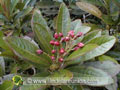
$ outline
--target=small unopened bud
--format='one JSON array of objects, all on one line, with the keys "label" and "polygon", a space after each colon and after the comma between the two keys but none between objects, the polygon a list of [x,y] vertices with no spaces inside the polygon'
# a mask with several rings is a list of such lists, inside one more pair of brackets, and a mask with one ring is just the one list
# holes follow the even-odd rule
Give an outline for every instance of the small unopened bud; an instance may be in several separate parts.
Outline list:
[{"label": "small unopened bud", "polygon": [[39,49],[40,50],[36,50],[37,55],[38,54],[42,54],[43,52],[43,51]]},{"label": "small unopened bud", "polygon": [[70,39],[70,37],[65,37],[65,41],[69,41]]},{"label": "small unopened bud", "polygon": [[63,58],[59,58],[59,62],[63,62],[64,59]]},{"label": "small unopened bud", "polygon": [[77,35],[77,37],[79,37],[83,35],[83,33],[82,32],[78,32]]},{"label": "small unopened bud", "polygon": [[62,37],[63,37],[63,33],[59,33],[59,36]]},{"label": "small unopened bud", "polygon": [[60,54],[64,54],[65,52],[64,48],[61,48],[59,52]]},{"label": "small unopened bud", "polygon": [[83,43],[79,43],[76,45],[80,48],[84,46],[84,44]]},{"label": "small unopened bud", "polygon": [[72,30],[68,32],[68,35],[72,37],[73,39],[74,35],[74,30]]},{"label": "small unopened bud", "polygon": [[54,43],[57,47],[58,45],[59,47],[60,43],[59,41],[55,41]]},{"label": "small unopened bud", "polygon": [[54,42],[56,41],[52,40],[50,42],[51,45],[54,45]]},{"label": "small unopened bud", "polygon": [[56,38],[57,40],[59,36],[56,32],[54,35],[55,40]]},{"label": "small unopened bud", "polygon": [[65,38],[63,36],[61,39],[61,42],[65,42]]},{"label": "small unopened bud", "polygon": [[51,53],[54,54],[56,53],[56,50],[52,50]]},{"label": "small unopened bud", "polygon": [[55,56],[51,56],[51,60],[55,60]]},{"label": "small unopened bud", "polygon": [[79,48],[77,45],[74,49],[74,51],[78,50]]}]

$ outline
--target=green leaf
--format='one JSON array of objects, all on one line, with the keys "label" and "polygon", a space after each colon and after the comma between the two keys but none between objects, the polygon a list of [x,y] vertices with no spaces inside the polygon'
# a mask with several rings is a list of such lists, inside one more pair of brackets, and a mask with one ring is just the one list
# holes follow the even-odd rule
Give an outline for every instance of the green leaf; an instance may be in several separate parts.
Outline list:
[{"label": "green leaf", "polygon": [[103,13],[99,10],[100,9],[95,6],[89,3],[83,2],[77,2],[76,5],[81,9],[87,12],[92,14],[97,17],[101,19],[102,14]]},{"label": "green leaf", "polygon": [[10,48],[8,47],[3,39],[4,36],[2,31],[0,31],[0,47],[6,50]]},{"label": "green leaf", "polygon": [[120,8],[113,2],[115,1],[111,1],[110,4],[110,15],[111,15],[113,20],[115,21],[118,20],[120,12]]},{"label": "green leaf", "polygon": [[[93,58],[101,55],[105,53],[109,50],[111,49],[114,44],[116,39],[115,38],[114,36],[103,36],[95,38],[88,43],[89,44],[96,44],[96,47],[95,47],[89,51],[81,55],[79,56],[81,57],[76,58],[76,59],[66,63],[66,65],[75,64],[79,64],[80,62],[89,60]],[[84,50],[87,50],[90,48],[88,46],[88,49],[87,48]],[[74,58],[74,55],[73,56]],[[70,60],[70,57],[69,58]]]},{"label": "green leaf", "polygon": [[107,74],[107,73],[102,70],[95,68],[91,67],[79,66],[72,66],[74,67],[70,67],[67,69],[71,71],[72,73],[73,71],[74,76],[73,80],[80,80],[82,84],[94,86],[101,86],[108,85],[113,83],[113,81],[112,77]]},{"label": "green leaf", "polygon": [[111,25],[112,25],[116,22],[113,21],[111,16],[107,15],[102,14],[104,15],[102,15],[102,19],[106,24]]},{"label": "green leaf", "polygon": [[90,31],[91,28],[88,26],[79,26],[79,27],[75,29],[75,34],[79,33],[77,32],[83,32],[81,33],[85,34]]},{"label": "green leaf", "polygon": [[120,1],[118,0],[111,0],[117,5],[120,9]]},{"label": "green leaf", "polygon": [[80,60],[84,61],[89,60],[93,58],[103,54],[107,52],[107,51],[111,49],[114,44],[116,40],[117,39],[113,36],[100,36],[102,37],[98,37],[90,41],[88,44],[96,44],[99,46],[97,47],[93,50],[80,57],[78,60]]},{"label": "green leaf", "polygon": [[117,64],[119,63],[113,58],[109,56],[103,55],[102,55],[98,57],[99,61],[104,61],[108,60],[113,62]]},{"label": "green leaf", "polygon": [[3,90],[12,90],[14,85],[12,81],[4,81],[4,82],[1,86],[0,84],[0,89]]},{"label": "green leaf", "polygon": [[15,17],[15,20],[20,18],[23,17],[28,14],[32,11],[33,7],[29,7],[25,9],[24,9],[18,13]]},{"label": "green leaf", "polygon": [[103,6],[103,1],[101,0],[80,0],[83,2],[91,3],[92,4],[100,6]]},{"label": "green leaf", "polygon": [[31,22],[32,24],[33,31],[35,35],[35,37],[39,44],[42,49],[46,52],[50,54],[51,54],[52,47],[49,43],[52,39],[53,38],[51,33],[44,18],[42,16],[39,10],[34,10],[33,18]]},{"label": "green leaf", "polygon": [[101,31],[97,30],[96,30],[94,31],[93,31],[89,33],[86,35],[85,36],[82,41],[85,45],[86,44],[92,40],[93,39],[97,37],[100,37],[101,35]]},{"label": "green leaf", "polygon": [[6,38],[5,40],[7,44],[8,44],[11,49],[12,47],[12,49],[16,55],[31,62],[32,63],[39,64],[39,66],[49,66],[50,64],[50,59],[46,59],[40,56],[38,56],[36,55],[36,51],[38,48],[38,47],[34,45],[34,44],[27,40],[23,39],[19,37],[8,37],[10,38]]},{"label": "green leaf", "polygon": [[5,71],[5,63],[3,57],[0,57],[0,77],[2,77],[4,75]]},{"label": "green leaf", "polygon": [[83,26],[80,19],[76,20],[72,22],[71,23],[71,30],[74,30],[75,32],[76,35],[78,32],[83,32],[81,33],[85,34],[90,31],[91,28],[88,26]]},{"label": "green leaf", "polygon": [[76,19],[76,20],[71,22],[71,30],[75,30],[81,26],[82,26],[82,23],[80,19]]},{"label": "green leaf", "polygon": [[87,44],[89,45],[85,45],[83,48],[73,52],[74,53],[70,54],[66,60],[76,60],[74,59],[78,58],[83,55],[91,51],[97,47],[99,45],[93,44]]},{"label": "green leaf", "polygon": [[19,1],[20,0],[11,0],[10,8],[11,6],[10,14],[11,12],[11,15],[14,10],[16,6]]},{"label": "green leaf", "polygon": [[[81,20],[79,19],[77,20],[76,20],[72,22],[71,23],[71,30],[74,30],[75,34],[79,33],[77,32],[83,32],[81,33],[85,34],[90,31],[91,28],[87,26],[82,26]],[[81,42],[84,36],[79,37],[78,39],[74,40],[73,44],[75,45],[80,42]]]},{"label": "green leaf", "polygon": [[107,55],[112,57],[119,61],[120,59],[120,52],[118,51],[110,51],[106,53]]},{"label": "green leaf", "polygon": [[100,69],[106,72],[113,77],[117,75],[120,71],[120,65],[111,61],[108,60],[110,59],[103,61],[102,62],[98,61],[93,62],[89,62],[84,65],[88,66],[92,66],[92,67]]},{"label": "green leaf", "polygon": [[61,32],[65,35],[67,35],[67,33],[70,29],[70,21],[71,23],[69,11],[67,7],[63,2],[60,7],[59,12],[57,17],[56,28],[58,30],[56,30],[58,33]]}]

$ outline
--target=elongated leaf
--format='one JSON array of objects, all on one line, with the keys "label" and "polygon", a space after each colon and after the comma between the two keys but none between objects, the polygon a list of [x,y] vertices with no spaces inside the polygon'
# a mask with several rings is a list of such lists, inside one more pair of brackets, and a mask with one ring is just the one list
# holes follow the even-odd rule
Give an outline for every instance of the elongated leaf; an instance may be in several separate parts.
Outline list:
[{"label": "elongated leaf", "polygon": [[109,56],[103,55],[102,55],[98,57],[99,61],[104,61],[108,60],[113,62],[117,64],[118,64],[117,60]]},{"label": "elongated leaf", "polygon": [[79,26],[79,27],[75,29],[75,34],[79,33],[77,32],[83,32],[81,33],[85,34],[90,31],[91,28],[88,26]]},{"label": "elongated leaf", "polygon": [[100,61],[90,62],[89,62],[84,65],[89,66],[90,66],[101,69],[102,70],[106,72],[113,77],[119,73],[120,71],[120,65],[108,60],[101,62]]},{"label": "elongated leaf", "polygon": [[94,44],[99,45],[97,47],[92,50],[88,52],[87,52],[78,58],[69,62],[65,63],[67,64],[65,65],[74,64],[80,63],[80,62],[89,60],[93,58],[101,55],[105,53],[110,49],[111,49],[111,48],[114,44],[116,39],[115,38],[114,36],[101,36],[103,37],[98,37],[90,41],[88,44]]},{"label": "elongated leaf", "polygon": [[65,4],[63,2],[60,7],[59,13],[58,13],[56,25],[57,31],[58,33],[61,32],[65,35],[67,35],[67,33],[70,29],[70,16],[69,11]]},{"label": "elongated leaf", "polygon": [[6,50],[7,49],[9,49],[9,47],[8,47],[3,39],[4,36],[2,31],[0,31],[0,47]]},{"label": "elongated leaf", "polygon": [[88,26],[83,26],[80,19],[76,20],[72,22],[71,23],[71,30],[74,30],[76,35],[78,32],[83,32],[81,33],[85,34],[89,31],[90,31],[91,28]]},{"label": "elongated leaf", "polygon": [[77,2],[76,5],[81,9],[87,12],[92,14],[97,17],[101,19],[102,13],[97,7],[89,3],[83,2]]},{"label": "elongated leaf", "polygon": [[89,33],[83,38],[82,42],[85,44],[86,44],[92,40],[93,39],[97,37],[100,37],[101,35],[101,31],[95,30],[97,31],[93,31]]},{"label": "elongated leaf", "polygon": [[82,23],[80,19],[78,19],[76,20],[71,22],[71,30],[74,30],[79,27],[82,26]]},{"label": "elongated leaf", "polygon": [[78,59],[84,61],[87,60],[88,60],[103,54],[105,53],[110,49],[111,49],[114,44],[116,40],[114,36],[101,36],[103,37],[98,37],[90,41],[88,44],[96,44],[99,46],[95,48],[97,49],[95,49],[90,52],[89,52],[83,56],[82,56]]},{"label": "elongated leaf", "polygon": [[95,68],[91,67],[79,66],[75,66],[73,67],[69,67],[68,70],[72,71],[74,75],[73,81],[74,80],[79,80],[82,82],[79,82],[86,85],[97,86],[101,86],[108,85],[113,83],[113,81],[112,77],[107,74],[107,73],[102,70]]},{"label": "elongated leaf", "polygon": [[12,13],[16,6],[19,1],[20,0],[11,0],[11,6],[10,4],[11,8],[10,13]]},{"label": "elongated leaf", "polygon": [[51,54],[52,47],[49,43],[52,39],[53,38],[51,33],[48,27],[46,22],[42,16],[39,10],[34,10],[33,18],[31,22],[32,24],[33,31],[35,35],[36,39],[38,42],[41,48],[46,52],[50,54]]},{"label": "elongated leaf", "polygon": [[76,60],[74,59],[78,58],[83,55],[91,51],[97,47],[97,45],[95,44],[89,44],[83,47],[83,48],[73,52],[67,59],[68,60]]},{"label": "elongated leaf", "polygon": [[38,48],[39,47],[37,47],[33,44],[27,40],[17,37],[10,37],[5,39],[10,48],[12,48],[15,54],[23,58],[28,60],[29,61],[33,63],[39,64],[41,66],[49,66],[50,65],[49,61],[50,63],[50,59],[46,59],[40,56],[37,56],[35,53]]},{"label": "elongated leaf", "polygon": [[103,3],[103,1],[101,0],[80,0],[83,2],[91,3],[92,4],[100,6],[104,6]]},{"label": "elongated leaf", "polygon": [[28,14],[32,11],[33,8],[31,7],[27,7],[29,8],[24,9],[15,16],[15,20],[16,19],[20,18]]}]

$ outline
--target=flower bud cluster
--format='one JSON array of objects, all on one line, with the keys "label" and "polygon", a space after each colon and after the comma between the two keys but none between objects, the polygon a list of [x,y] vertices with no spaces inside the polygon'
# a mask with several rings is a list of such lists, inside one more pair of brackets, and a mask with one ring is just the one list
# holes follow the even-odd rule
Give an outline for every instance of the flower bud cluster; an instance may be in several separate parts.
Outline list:
[{"label": "flower bud cluster", "polygon": [[[54,48],[51,52],[52,53],[51,60],[54,61],[58,60],[59,62],[63,62],[64,61],[64,57],[67,52],[67,48],[66,50],[67,44],[65,43],[68,43],[75,40],[83,35],[83,33],[81,32],[77,32],[79,33],[75,34],[74,30],[70,30],[67,35],[68,36],[64,36],[63,33],[59,32],[61,33],[55,33],[54,36],[54,40],[51,40],[50,43]],[[70,49],[75,51],[78,50],[80,48],[81,48],[85,45],[81,42],[79,43],[72,48]],[[63,45],[64,42],[65,44],[66,46]]]}]

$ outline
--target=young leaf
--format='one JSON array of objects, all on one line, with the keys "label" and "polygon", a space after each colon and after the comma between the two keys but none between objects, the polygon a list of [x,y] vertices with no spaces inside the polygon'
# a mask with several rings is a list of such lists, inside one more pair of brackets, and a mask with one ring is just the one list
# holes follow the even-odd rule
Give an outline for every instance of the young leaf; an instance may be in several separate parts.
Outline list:
[{"label": "young leaf", "polygon": [[67,7],[63,2],[60,7],[60,8],[57,18],[56,26],[57,30],[56,30],[58,33],[61,32],[65,35],[67,35],[67,33],[70,29],[70,21],[71,23],[69,11]]},{"label": "young leaf", "polygon": [[74,80],[78,79],[77,80],[79,79],[80,80],[82,84],[94,86],[101,86],[108,85],[113,83],[113,80],[111,76],[110,76],[105,72],[103,70],[91,67],[81,66],[72,66],[74,67],[70,67],[67,69],[71,71],[72,73],[73,71],[74,76],[73,80],[76,79]]},{"label": "young leaf", "polygon": [[33,31],[35,35],[35,37],[39,44],[42,49],[46,52],[50,54],[51,54],[52,47],[49,43],[52,39],[53,38],[51,33],[44,18],[42,16],[39,10],[34,10],[33,17],[31,22]]},{"label": "young leaf", "polygon": [[71,30],[74,30],[75,32],[76,35],[78,32],[83,32],[81,33],[85,34],[90,31],[91,28],[88,26],[83,26],[80,19],[76,20],[72,22],[71,23]]},{"label": "young leaf", "polygon": [[89,3],[83,2],[77,2],[76,5],[81,9],[87,12],[92,14],[97,17],[101,19],[102,13],[97,7]]}]

